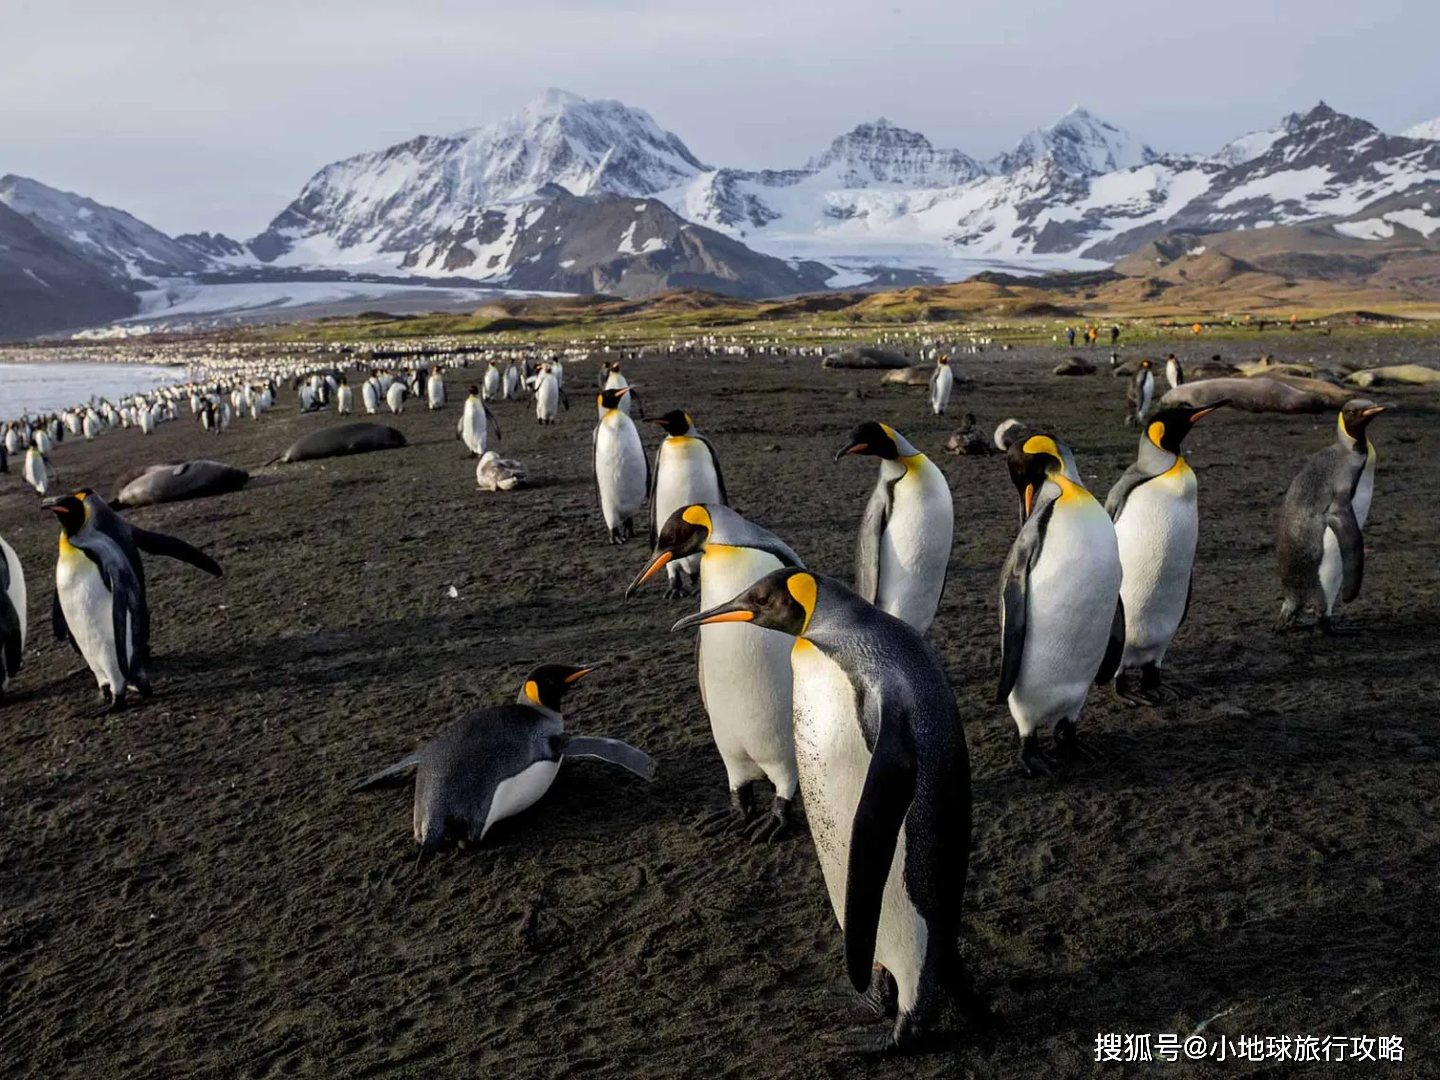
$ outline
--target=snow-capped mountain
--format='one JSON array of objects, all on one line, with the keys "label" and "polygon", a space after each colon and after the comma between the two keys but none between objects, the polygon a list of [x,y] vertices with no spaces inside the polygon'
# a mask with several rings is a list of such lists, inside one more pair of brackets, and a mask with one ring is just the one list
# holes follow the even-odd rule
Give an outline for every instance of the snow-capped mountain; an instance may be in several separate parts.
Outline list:
[{"label": "snow-capped mountain", "polygon": [[660,129],[648,114],[614,101],[588,101],[559,90],[549,90],[506,121],[448,136],[423,136],[378,152],[363,154],[323,168],[250,247],[261,260],[279,265],[327,264],[389,269],[442,234],[452,233],[485,210],[526,199],[552,184],[578,195],[604,193],[646,197],[706,170],[677,137]]},{"label": "snow-capped mountain", "polygon": [[990,171],[1002,174],[1013,174],[1027,167],[1046,162],[1071,177],[1089,177],[1137,167],[1156,161],[1159,155],[1127,132],[1095,116],[1078,104],[1050,127],[1033,131],[1024,136],[1012,151],[1002,155],[992,162]]},{"label": "snow-capped mountain", "polygon": [[83,196],[57,190],[37,181],[14,175],[0,176],[0,203],[28,219],[55,241],[69,248],[80,258],[122,279],[143,279],[174,276],[203,271],[210,265],[205,257],[122,210],[103,205]]},{"label": "snow-capped mountain", "polygon": [[30,219],[0,202],[0,339],[42,334],[75,326],[104,323],[130,315],[138,309],[138,302],[128,283],[115,278],[53,239]]},{"label": "snow-capped mountain", "polygon": [[1404,137],[1413,139],[1435,141],[1440,141],[1440,117],[1411,126],[1401,133]]}]

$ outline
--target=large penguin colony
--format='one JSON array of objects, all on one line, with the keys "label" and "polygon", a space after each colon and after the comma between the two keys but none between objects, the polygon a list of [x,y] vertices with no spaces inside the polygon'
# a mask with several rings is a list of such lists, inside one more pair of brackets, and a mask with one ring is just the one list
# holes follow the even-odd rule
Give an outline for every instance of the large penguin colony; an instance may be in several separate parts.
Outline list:
[{"label": "large penguin colony", "polygon": [[[844,946],[845,972],[864,1012],[884,1026],[863,1028],[849,1046],[864,1052],[915,1052],[989,1040],[995,1019],[961,956],[962,912],[972,835],[969,755],[954,692],[927,638],[948,632],[936,619],[967,499],[891,416],[875,416],[834,448],[837,469],[873,462],[876,478],[855,542],[854,577],[843,582],[807,569],[806,552],[730,507],[723,442],[660,385],[632,385],[624,351],[517,349],[251,359],[218,357],[194,381],[4,424],[0,466],[33,487],[58,526],[55,566],[24,566],[2,538],[3,692],[22,686],[29,620],[49,602],[53,633],[84,660],[105,711],[129,709],[152,695],[151,624],[186,613],[150,610],[144,556],[173,557],[216,576],[223,568],[183,539],[132,526],[123,508],[235,492],[250,473],[222,460],[167,462],[104,494],[64,469],[64,444],[134,427],[147,436],[184,421],[214,433],[217,460],[232,425],[260,422],[278,405],[348,418],[279,448],[264,468],[284,470],[293,462],[403,447],[406,438],[383,420],[407,409],[446,410],[475,467],[476,498],[497,498],[537,480],[522,462],[502,456],[503,425],[593,423],[594,544],[640,546],[629,588],[616,587],[615,603],[648,589],[692,602],[673,630],[696,635],[695,680],[729,787],[722,805],[698,827],[770,843],[809,829]],[[1225,393],[1197,396],[1176,359],[1129,361],[1115,382],[1114,424],[1133,426],[1135,460],[1106,492],[1089,490],[1072,450],[1040,417],[1017,417],[983,432],[969,416],[950,449],[1002,460],[1014,490],[1015,538],[998,576],[997,700],[1016,725],[1017,768],[1034,777],[1057,776],[1099,756],[1085,736],[1084,705],[1097,686],[1135,706],[1160,707],[1186,690],[1167,678],[1167,649],[1198,597],[1191,586],[1201,524],[1196,478],[1183,453],[1188,433],[1231,400]],[[443,727],[421,748],[356,783],[357,791],[413,784],[413,831],[421,866],[444,847],[482,845],[491,827],[543,799],[569,757],[595,758],[645,781],[662,769],[644,750],[600,733],[569,731],[564,698],[600,658],[555,656],[528,673],[514,697]],[[1275,629],[1339,633],[1341,608],[1361,592],[1384,404],[1349,391],[1335,398],[1332,438],[1301,462],[1276,517],[1275,555],[1283,599]],[[922,353],[929,411],[943,417],[965,383],[962,348],[934,348]]]}]

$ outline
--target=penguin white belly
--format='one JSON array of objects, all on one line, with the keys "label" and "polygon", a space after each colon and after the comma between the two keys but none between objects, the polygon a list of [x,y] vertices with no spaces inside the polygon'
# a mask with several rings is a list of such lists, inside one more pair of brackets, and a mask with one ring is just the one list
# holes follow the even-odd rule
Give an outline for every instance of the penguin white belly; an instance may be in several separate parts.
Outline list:
[{"label": "penguin white belly", "polygon": [[1337,535],[1327,526],[1324,531],[1322,546],[1322,557],[1318,574],[1325,601],[1325,616],[1331,615],[1343,583],[1343,562]]},{"label": "penguin white belly", "polygon": [[559,397],[559,387],[553,376],[543,379],[538,386],[536,396],[536,409],[537,419],[543,421],[554,420],[558,413]]},{"label": "penguin white belly", "polygon": [[482,387],[483,399],[490,400],[496,398],[500,391],[501,379],[497,369],[491,368],[485,374]]},{"label": "penguin white belly", "polygon": [[560,767],[561,761],[536,761],[519,773],[498,783],[492,796],[489,810],[481,835],[482,839],[496,822],[523,812],[543,797],[553,783]]},{"label": "penguin white belly", "polygon": [[353,392],[348,385],[340,388],[337,395],[337,411],[342,414],[350,414],[353,410]]},{"label": "penguin white belly", "polygon": [[1358,481],[1352,497],[1352,504],[1357,522],[1363,530],[1367,522],[1370,506],[1372,501],[1374,484],[1375,452],[1372,445],[1368,451],[1366,464]]},{"label": "penguin white belly", "polygon": [[[833,910],[842,929],[845,923],[845,899],[853,824],[870,763],[870,753],[864,741],[854,688],[845,672],[813,645],[800,638],[792,649],[794,742],[803,801]],[[902,879],[907,835],[902,827],[885,888],[876,940],[875,962],[884,966],[896,980],[901,1011],[908,1011],[916,1001],[927,938],[926,925],[906,893]]]},{"label": "penguin white belly", "polygon": [[600,423],[595,442],[595,466],[603,517],[608,528],[615,529],[638,514],[645,498],[646,469],[643,446],[632,422],[622,415],[607,415]]},{"label": "penguin white belly", "polygon": [[486,452],[488,440],[488,427],[483,408],[472,399],[467,399],[462,415],[461,424],[462,441],[473,455],[481,456]]},{"label": "penguin white belly", "polygon": [[1194,473],[1181,462],[1168,472],[1141,485],[1131,492],[1115,529],[1122,570],[1121,593],[1126,617],[1126,647],[1122,664],[1126,667],[1163,663],[1164,655],[1184,615],[1198,535],[1198,511]]},{"label": "penguin white belly", "polygon": [[905,621],[923,635],[931,624],[943,590],[953,540],[954,512],[950,488],[939,468],[923,458],[893,486],[891,514],[880,537],[880,561],[876,606]]},{"label": "penguin white belly", "polygon": [[1030,572],[1027,605],[1027,621],[1020,670],[1008,703],[1023,738],[1042,725],[1077,718],[1106,651],[1121,583],[1121,569],[1115,530],[1104,510],[1092,499],[1067,494],[1054,504],[1039,557]]},{"label": "penguin white belly", "polygon": [[[661,444],[655,494],[655,520],[659,529],[676,509],[693,504],[722,502],[709,448],[702,440],[686,436],[668,438]],[[700,571],[701,557],[697,555],[670,562],[666,570],[672,581],[681,570],[692,576]]]},{"label": "penguin white belly", "polygon": [[9,585],[7,589],[7,595],[17,614],[22,645],[26,640],[28,631],[27,590],[22,567],[14,550],[8,542],[0,537],[0,552],[6,561],[9,577]]},{"label": "penguin white belly", "polygon": [[403,407],[404,395],[402,386],[398,383],[392,383],[386,392],[386,402],[391,412],[397,414],[403,411]]},{"label": "penguin white belly", "polygon": [[[731,790],[755,779],[769,779],[780,798],[793,799],[797,784],[791,721],[792,697],[791,650],[795,639],[768,629],[735,623],[700,627],[700,672],[702,697],[708,713],[715,742],[724,762]],[[702,557],[701,609],[708,609],[733,598],[762,577],[783,565],[773,555],[759,550],[711,544]]]},{"label": "penguin white belly", "polygon": [[79,550],[62,553],[57,563],[56,586],[62,610],[70,632],[84,659],[101,687],[109,686],[116,694],[126,688],[116,647],[112,609],[114,598],[102,580],[98,567]]},{"label": "penguin white belly", "polygon": [[445,395],[443,382],[440,377],[436,376],[428,380],[427,389],[428,406],[431,410],[442,408]]},{"label": "penguin white belly", "polygon": [[1138,405],[1138,415],[1141,420],[1145,419],[1149,413],[1154,391],[1154,380],[1153,375],[1147,374],[1142,383],[1142,388]]},{"label": "penguin white belly", "polygon": [[953,374],[948,367],[944,367],[937,373],[935,384],[932,390],[931,406],[935,415],[942,415],[948,406],[953,386]]}]

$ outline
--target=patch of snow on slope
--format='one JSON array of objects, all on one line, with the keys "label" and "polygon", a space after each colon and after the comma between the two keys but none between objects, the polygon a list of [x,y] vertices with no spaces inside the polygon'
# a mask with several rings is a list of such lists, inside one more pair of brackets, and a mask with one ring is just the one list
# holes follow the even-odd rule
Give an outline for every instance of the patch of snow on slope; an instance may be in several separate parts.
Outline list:
[{"label": "patch of snow on slope", "polygon": [[[1410,229],[1418,233],[1427,239],[1440,227],[1440,218],[1430,216],[1422,210],[1410,208],[1389,212],[1383,215],[1385,220]],[[1428,208],[1428,203],[1424,205]]]},{"label": "patch of snow on slope", "polygon": [[1338,222],[1333,227],[1335,232],[1342,235],[1356,239],[1367,240],[1387,239],[1394,236],[1394,226],[1379,217],[1356,222]]},{"label": "patch of snow on slope", "polygon": [[1414,125],[1401,133],[1403,137],[1432,141],[1440,141],[1440,117]]}]

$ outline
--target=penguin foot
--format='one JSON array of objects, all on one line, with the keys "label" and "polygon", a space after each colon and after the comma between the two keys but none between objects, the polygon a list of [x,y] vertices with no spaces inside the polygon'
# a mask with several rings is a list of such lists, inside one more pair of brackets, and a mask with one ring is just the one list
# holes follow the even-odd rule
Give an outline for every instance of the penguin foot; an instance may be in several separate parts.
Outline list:
[{"label": "penguin foot", "polygon": [[1103,755],[1079,739],[1075,724],[1067,718],[1058,722],[1055,727],[1055,741],[1057,756],[1069,761],[1092,761],[1103,760]]},{"label": "penguin foot", "polygon": [[730,807],[704,816],[695,824],[702,835],[713,837],[744,828],[750,823],[754,815],[753,796],[753,788],[751,784],[746,784],[731,791]]},{"label": "penguin foot", "polygon": [[620,527],[615,527],[610,530],[610,540],[611,544],[616,546],[623,545],[627,539]]},{"label": "penguin foot", "polygon": [[108,686],[102,692],[109,703],[98,711],[97,715],[104,716],[125,711],[128,706],[126,695],[123,689],[117,694],[111,692]]},{"label": "penguin foot", "polygon": [[691,590],[688,589],[677,580],[669,582],[664,595],[665,599],[669,600],[686,598],[691,595]]},{"label": "penguin foot", "polygon": [[1337,626],[1330,616],[1320,616],[1315,625],[1317,630],[1324,635],[1332,637],[1347,637],[1354,636],[1359,633],[1356,628],[1348,626]]},{"label": "penguin foot", "polygon": [[898,1014],[898,988],[893,977],[887,969],[877,964],[873,968],[869,987],[861,994],[847,988],[834,993],[844,998],[862,1022],[872,1022],[882,1020],[894,1020]]},{"label": "penguin foot", "polygon": [[1048,776],[1053,773],[1056,765],[1055,759],[1041,751],[1037,734],[1033,732],[1022,739],[1020,756],[1022,765],[1030,777]]},{"label": "penguin foot", "polygon": [[793,802],[776,795],[773,800],[770,812],[744,827],[745,834],[753,844],[767,843],[784,838],[787,834],[791,823],[790,813]]},{"label": "penguin foot", "polygon": [[1128,671],[1118,675],[1114,682],[1114,692],[1117,698],[1126,704],[1137,707],[1156,707],[1159,703],[1159,696],[1145,688],[1143,677]]},{"label": "penguin foot", "polygon": [[841,1037],[841,1053],[865,1057],[884,1057],[914,1053],[923,1049],[926,1041],[923,1030],[910,1016],[902,1015],[897,1019],[894,1029],[882,1036],[878,1036],[872,1031],[866,1030],[852,1031]]}]

